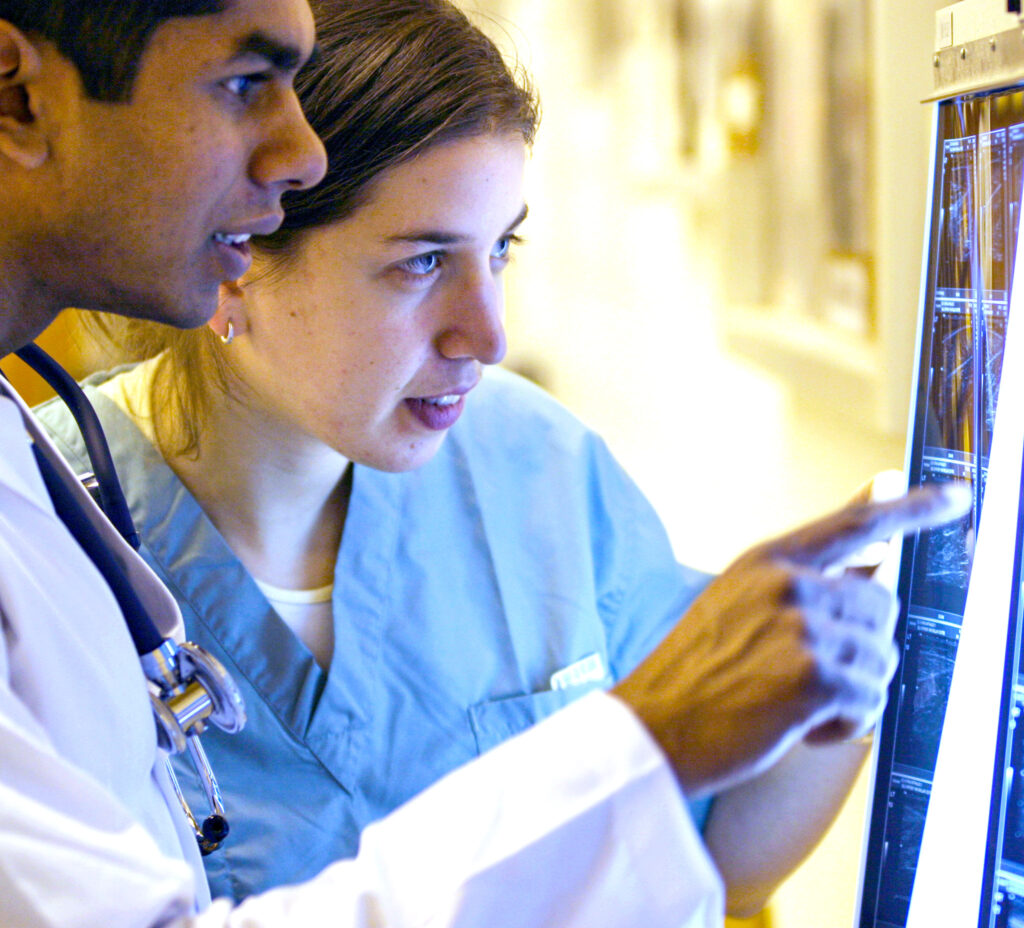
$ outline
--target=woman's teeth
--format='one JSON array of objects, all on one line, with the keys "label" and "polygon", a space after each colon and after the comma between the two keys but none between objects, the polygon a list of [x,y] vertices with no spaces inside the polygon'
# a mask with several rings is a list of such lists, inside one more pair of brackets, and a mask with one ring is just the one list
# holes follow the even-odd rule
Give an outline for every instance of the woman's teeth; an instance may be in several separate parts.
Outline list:
[{"label": "woman's teeth", "polygon": [[430,404],[440,406],[448,406],[453,405],[459,401],[460,397],[457,395],[448,395],[440,397],[425,399],[425,402]]}]

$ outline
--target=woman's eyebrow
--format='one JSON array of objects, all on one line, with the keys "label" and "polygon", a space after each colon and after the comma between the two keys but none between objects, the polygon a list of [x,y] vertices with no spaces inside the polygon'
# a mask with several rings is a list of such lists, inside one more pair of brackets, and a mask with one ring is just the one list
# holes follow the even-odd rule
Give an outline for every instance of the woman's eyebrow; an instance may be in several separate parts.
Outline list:
[{"label": "woman's eyebrow", "polygon": [[[425,243],[441,245],[447,245],[458,244],[469,239],[469,236],[446,231],[425,229],[383,237],[384,243]],[[528,206],[524,205],[518,215],[506,228],[509,233],[516,228],[526,219],[528,212]]]},{"label": "woman's eyebrow", "polygon": [[507,231],[511,232],[514,230],[526,220],[529,212],[529,205],[524,204],[520,212],[510,225],[508,227]]}]

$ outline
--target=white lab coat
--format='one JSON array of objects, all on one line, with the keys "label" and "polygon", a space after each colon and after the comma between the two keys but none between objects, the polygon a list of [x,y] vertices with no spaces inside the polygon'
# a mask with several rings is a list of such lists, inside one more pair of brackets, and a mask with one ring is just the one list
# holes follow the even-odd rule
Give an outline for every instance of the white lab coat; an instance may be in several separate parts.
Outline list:
[{"label": "white lab coat", "polygon": [[[485,926],[709,928],[722,925],[723,890],[664,758],[626,707],[613,697],[597,692],[452,774],[364,833],[358,858],[331,866],[311,882],[253,897],[235,909],[223,900],[206,907],[201,861],[166,781],[141,670],[115,602],[93,566],[55,516],[29,449],[26,426],[63,473],[64,466],[19,399],[0,397],[0,861],[0,923],[6,928],[187,925]],[[163,633],[172,633],[178,615],[172,599],[96,511],[96,517],[148,603],[162,602]]]}]

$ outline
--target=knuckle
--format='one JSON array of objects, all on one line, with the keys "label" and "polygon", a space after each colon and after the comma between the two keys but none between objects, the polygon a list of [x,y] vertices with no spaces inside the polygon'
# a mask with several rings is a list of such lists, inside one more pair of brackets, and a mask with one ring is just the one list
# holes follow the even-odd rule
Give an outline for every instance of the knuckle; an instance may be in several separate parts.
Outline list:
[{"label": "knuckle", "polygon": [[793,679],[801,691],[818,693],[830,691],[833,674],[829,672],[827,664],[818,647],[814,647],[812,642],[812,646],[800,649],[793,662]]},{"label": "knuckle", "polygon": [[770,558],[757,562],[744,565],[744,584],[751,595],[759,598],[762,602],[784,606],[801,601],[805,595],[806,580],[799,571],[787,563]]},{"label": "knuckle", "polygon": [[804,610],[820,601],[823,593],[823,577],[817,573],[793,567],[788,567],[779,566],[775,581],[782,601]]},{"label": "knuckle", "polygon": [[779,611],[776,625],[793,644],[802,651],[813,653],[820,641],[822,630],[805,609],[797,605],[791,604]]}]

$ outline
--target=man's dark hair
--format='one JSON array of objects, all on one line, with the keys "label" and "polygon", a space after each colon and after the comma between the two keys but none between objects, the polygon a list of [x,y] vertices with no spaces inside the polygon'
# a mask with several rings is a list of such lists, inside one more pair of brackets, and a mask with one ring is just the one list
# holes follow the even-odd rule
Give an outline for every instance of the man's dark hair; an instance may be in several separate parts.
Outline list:
[{"label": "man's dark hair", "polygon": [[207,15],[223,11],[231,0],[0,0],[0,17],[28,34],[35,34],[49,41],[78,68],[85,91],[93,99],[109,102],[125,102],[130,99],[139,63],[154,30],[165,21],[172,18]]}]

